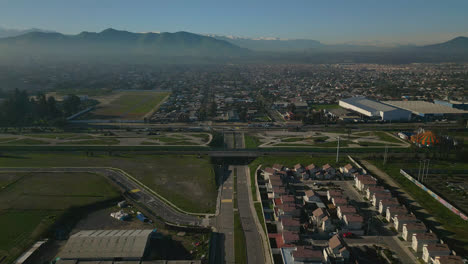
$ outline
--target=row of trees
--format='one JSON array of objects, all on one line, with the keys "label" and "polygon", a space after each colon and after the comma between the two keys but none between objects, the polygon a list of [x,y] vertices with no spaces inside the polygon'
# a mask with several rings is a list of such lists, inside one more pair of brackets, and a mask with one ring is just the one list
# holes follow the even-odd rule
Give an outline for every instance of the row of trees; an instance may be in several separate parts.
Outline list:
[{"label": "row of trees", "polygon": [[80,108],[81,103],[80,98],[75,95],[69,95],[61,102],[59,102],[52,96],[47,97],[44,93],[39,93],[34,97],[30,97],[27,91],[15,89],[14,91],[7,95],[0,105],[0,126],[15,126],[38,125],[61,125],[65,124],[65,118],[78,111]]}]

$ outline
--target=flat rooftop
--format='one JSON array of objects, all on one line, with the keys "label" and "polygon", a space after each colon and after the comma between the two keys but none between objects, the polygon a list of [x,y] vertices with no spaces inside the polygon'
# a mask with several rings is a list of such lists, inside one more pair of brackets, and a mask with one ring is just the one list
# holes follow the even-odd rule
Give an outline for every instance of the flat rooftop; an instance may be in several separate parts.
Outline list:
[{"label": "flat rooftop", "polygon": [[381,111],[392,111],[398,108],[376,101],[360,96],[357,97],[353,97],[345,99],[339,100],[344,102],[355,106],[356,107],[363,109],[372,113],[374,112]]},{"label": "flat rooftop", "polygon": [[390,105],[407,110],[419,115],[420,114],[468,114],[468,111],[464,111],[459,109],[449,107],[444,105],[436,104],[424,101],[384,101],[383,103]]},{"label": "flat rooftop", "polygon": [[72,235],[67,242],[64,248],[58,256],[62,259],[71,259],[102,260],[106,260],[118,258],[127,259],[139,259],[143,257],[149,237],[153,230],[85,230]]}]

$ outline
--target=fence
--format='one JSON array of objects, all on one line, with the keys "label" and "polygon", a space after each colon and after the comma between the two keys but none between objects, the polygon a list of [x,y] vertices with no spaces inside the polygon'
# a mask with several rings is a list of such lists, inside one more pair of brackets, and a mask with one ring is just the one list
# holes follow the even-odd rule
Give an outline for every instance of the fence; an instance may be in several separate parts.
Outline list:
[{"label": "fence", "polygon": [[415,179],[409,174],[402,169],[400,169],[400,173],[417,186],[426,192],[430,195],[436,200],[443,205],[453,212],[455,214],[462,218],[463,220],[467,221],[468,217],[464,214],[458,209],[439,196],[431,190],[417,180]]}]

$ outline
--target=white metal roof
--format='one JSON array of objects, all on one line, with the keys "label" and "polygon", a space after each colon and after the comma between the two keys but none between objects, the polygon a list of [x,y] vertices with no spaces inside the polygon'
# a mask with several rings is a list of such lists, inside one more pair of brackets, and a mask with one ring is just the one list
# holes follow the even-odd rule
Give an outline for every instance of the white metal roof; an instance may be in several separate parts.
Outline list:
[{"label": "white metal roof", "polygon": [[416,114],[468,114],[468,111],[458,109],[449,107],[444,105],[436,104],[424,101],[384,101],[384,103],[400,108],[405,109],[412,112]]},{"label": "white metal roof", "polygon": [[71,236],[59,256],[63,259],[102,259],[125,258],[141,258],[143,256],[149,236],[153,230],[87,230],[85,231],[81,231]]},{"label": "white metal roof", "polygon": [[340,100],[342,101],[349,104],[353,105],[357,107],[365,110],[372,113],[379,111],[392,111],[397,109],[398,108],[385,104],[360,96],[358,97],[353,97]]}]

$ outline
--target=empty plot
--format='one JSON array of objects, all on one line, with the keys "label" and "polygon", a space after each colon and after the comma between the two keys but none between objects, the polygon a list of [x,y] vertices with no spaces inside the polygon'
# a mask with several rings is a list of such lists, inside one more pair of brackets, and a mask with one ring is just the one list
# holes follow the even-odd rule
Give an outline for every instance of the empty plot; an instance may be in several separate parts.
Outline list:
[{"label": "empty plot", "polygon": [[144,118],[146,114],[151,112],[156,109],[159,104],[169,95],[169,93],[163,92],[141,91],[136,92],[121,92],[114,99],[100,105],[89,115],[84,118],[89,119],[110,119],[133,120],[140,120]]}]

